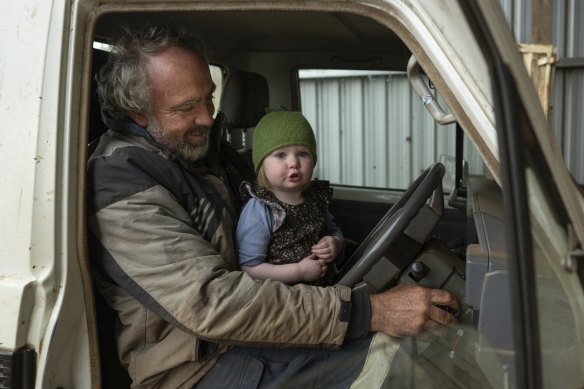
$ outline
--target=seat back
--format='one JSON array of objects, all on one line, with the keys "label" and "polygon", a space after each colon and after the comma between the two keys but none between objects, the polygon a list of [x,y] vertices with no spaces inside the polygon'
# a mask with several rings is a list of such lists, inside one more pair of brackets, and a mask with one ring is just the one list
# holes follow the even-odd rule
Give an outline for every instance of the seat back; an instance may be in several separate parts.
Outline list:
[{"label": "seat back", "polygon": [[225,81],[220,103],[219,110],[224,116],[222,127],[222,137],[241,153],[247,155],[251,149],[251,132],[264,115],[269,104],[269,90],[267,81],[265,77],[257,73],[245,71],[239,71],[231,73]]}]

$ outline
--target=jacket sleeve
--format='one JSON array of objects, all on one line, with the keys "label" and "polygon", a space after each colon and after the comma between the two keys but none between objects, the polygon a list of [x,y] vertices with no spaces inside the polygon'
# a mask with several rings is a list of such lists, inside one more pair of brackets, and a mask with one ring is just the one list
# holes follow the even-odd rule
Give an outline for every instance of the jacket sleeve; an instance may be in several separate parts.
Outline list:
[{"label": "jacket sleeve", "polygon": [[333,219],[333,215],[331,213],[327,208],[325,211],[325,228],[327,232],[327,235],[335,236],[341,239],[342,241],[343,237],[343,234],[341,229],[336,224]]},{"label": "jacket sleeve", "polygon": [[244,207],[240,216],[237,228],[236,235],[237,248],[236,251],[238,261],[241,266],[255,266],[264,262],[267,256],[268,247],[270,239],[273,221],[268,206],[254,198],[251,198]]},{"label": "jacket sleeve", "polygon": [[[115,188],[93,187],[97,193],[107,193],[111,200],[98,207],[88,220],[89,226],[103,249],[100,258],[101,266],[112,280],[130,295],[166,321],[202,339],[226,344],[285,345],[320,347],[339,347],[344,339],[350,314],[351,290],[343,286],[323,288],[301,285],[289,286],[272,280],[258,281],[235,269],[235,265],[219,254],[220,242],[209,243],[194,227],[191,215],[163,185],[142,185],[143,190],[121,191]],[[232,233],[233,226],[229,226],[228,213],[222,212],[224,234]],[[119,172],[119,165],[114,169]]]}]

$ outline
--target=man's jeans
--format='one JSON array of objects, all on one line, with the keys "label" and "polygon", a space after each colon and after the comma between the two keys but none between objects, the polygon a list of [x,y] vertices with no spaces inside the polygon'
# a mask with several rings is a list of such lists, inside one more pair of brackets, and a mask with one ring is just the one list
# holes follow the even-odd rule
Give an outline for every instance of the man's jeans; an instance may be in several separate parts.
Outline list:
[{"label": "man's jeans", "polygon": [[376,334],[366,338],[349,342],[340,349],[336,350],[305,348],[269,348],[237,347],[224,354],[202,380],[193,387],[197,389],[216,388],[339,388],[359,387],[366,388],[383,387],[393,360],[399,348],[399,342],[383,334]]}]

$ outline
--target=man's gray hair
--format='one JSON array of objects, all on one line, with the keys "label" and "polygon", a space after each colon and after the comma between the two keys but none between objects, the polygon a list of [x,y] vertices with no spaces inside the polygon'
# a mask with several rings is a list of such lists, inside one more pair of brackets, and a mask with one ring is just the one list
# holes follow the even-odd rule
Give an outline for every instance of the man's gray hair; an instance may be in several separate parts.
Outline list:
[{"label": "man's gray hair", "polygon": [[145,115],[152,115],[152,111],[150,99],[150,92],[147,71],[148,56],[155,54],[171,47],[180,47],[191,51],[206,59],[203,43],[196,36],[186,29],[175,26],[159,25],[148,25],[135,29],[124,27],[120,38],[114,46],[107,62],[96,76],[100,101],[102,110],[111,114],[115,113],[127,117],[129,112],[134,112]]}]

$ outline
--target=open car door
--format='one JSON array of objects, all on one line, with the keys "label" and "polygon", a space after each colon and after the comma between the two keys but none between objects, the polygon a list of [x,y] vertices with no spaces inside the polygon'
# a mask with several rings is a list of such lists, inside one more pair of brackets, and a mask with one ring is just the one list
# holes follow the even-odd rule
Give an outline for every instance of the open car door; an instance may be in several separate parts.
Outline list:
[{"label": "open car door", "polygon": [[[489,91],[484,101],[494,109],[494,121],[490,123],[472,119],[472,126],[464,126],[471,138],[481,140],[478,144],[485,161],[493,160],[492,172],[501,189],[504,221],[500,226],[505,236],[505,266],[486,271],[480,293],[480,312],[476,318],[477,344],[470,349],[479,368],[493,387],[582,387],[584,383],[584,327],[584,295],[582,287],[582,243],[584,239],[584,221],[582,197],[564,163],[539,100],[496,1],[461,1],[457,4],[447,1],[411,1],[412,7],[428,18],[427,25],[438,27],[449,44],[458,44],[457,53],[446,65],[422,64],[432,79],[433,70],[445,75],[438,66],[458,67],[457,74],[466,74],[484,92]],[[483,246],[494,242],[489,237],[487,220],[495,215],[487,214],[475,219],[479,233],[484,229]],[[468,288],[477,267],[468,259],[472,246],[467,248],[466,291],[465,302],[469,303]],[[449,24],[442,16],[459,12],[464,14],[459,25]],[[461,24],[468,23],[469,36],[459,36]],[[467,40],[476,40],[476,44],[464,52]],[[451,106],[455,112],[459,109],[453,100]],[[479,47],[483,50],[479,54],[472,51]],[[488,79],[490,88],[483,88]]]}]

